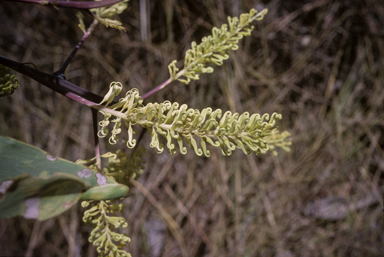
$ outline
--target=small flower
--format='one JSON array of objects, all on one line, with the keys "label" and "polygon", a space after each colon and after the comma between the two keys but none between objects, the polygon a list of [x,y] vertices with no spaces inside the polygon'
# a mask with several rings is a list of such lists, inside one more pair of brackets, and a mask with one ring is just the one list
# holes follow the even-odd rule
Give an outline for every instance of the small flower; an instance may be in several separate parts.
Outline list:
[{"label": "small flower", "polygon": [[178,80],[186,84],[189,84],[190,80],[197,80],[200,78],[200,74],[205,73],[213,73],[213,67],[207,67],[206,64],[209,63],[219,66],[223,65],[223,61],[229,58],[229,50],[238,50],[238,42],[245,36],[249,36],[254,28],[251,23],[256,20],[258,21],[263,19],[268,10],[266,9],[259,12],[252,8],[249,13],[242,14],[240,18],[234,17],[228,17],[228,24],[222,25],[220,29],[215,27],[212,30],[212,35],[203,38],[201,43],[198,46],[196,42],[191,42],[191,49],[186,51],[184,63],[184,67],[179,73],[179,68],[176,67],[176,62],[174,59],[168,67],[170,75],[171,81]]}]

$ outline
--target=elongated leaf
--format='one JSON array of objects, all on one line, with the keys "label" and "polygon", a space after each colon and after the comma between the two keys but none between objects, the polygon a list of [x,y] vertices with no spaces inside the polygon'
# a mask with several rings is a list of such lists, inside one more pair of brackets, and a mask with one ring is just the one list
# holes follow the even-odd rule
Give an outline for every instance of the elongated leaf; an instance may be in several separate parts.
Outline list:
[{"label": "elongated leaf", "polygon": [[0,137],[0,195],[5,194],[0,201],[0,218],[9,218],[17,215],[21,215],[27,218],[36,218],[40,220],[44,220],[62,213],[80,200],[103,200],[126,197],[128,193],[128,187],[117,183],[112,179],[96,171],[74,163],[53,156],[35,147],[7,137]]}]

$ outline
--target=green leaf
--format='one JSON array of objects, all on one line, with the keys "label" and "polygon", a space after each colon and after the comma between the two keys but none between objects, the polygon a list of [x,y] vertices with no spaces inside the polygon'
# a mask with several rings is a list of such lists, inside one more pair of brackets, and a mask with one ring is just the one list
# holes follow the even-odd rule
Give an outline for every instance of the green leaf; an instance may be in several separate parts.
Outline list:
[{"label": "green leaf", "polygon": [[19,215],[29,218],[36,218],[40,220],[44,220],[60,214],[68,209],[80,200],[105,200],[126,197],[129,190],[127,186],[117,183],[111,178],[96,171],[60,158],[55,157],[35,147],[7,137],[0,137],[0,195],[5,194],[0,201],[0,218],[8,218]]},{"label": "green leaf", "polygon": [[29,174],[21,175],[14,179],[12,184],[8,189],[3,201],[0,204],[0,218],[9,218],[17,215],[21,215],[27,218],[43,220],[53,217],[60,214],[68,209],[80,199],[81,192],[87,188],[86,183],[72,175],[63,173],[54,173],[56,174],[45,178],[35,177]]}]

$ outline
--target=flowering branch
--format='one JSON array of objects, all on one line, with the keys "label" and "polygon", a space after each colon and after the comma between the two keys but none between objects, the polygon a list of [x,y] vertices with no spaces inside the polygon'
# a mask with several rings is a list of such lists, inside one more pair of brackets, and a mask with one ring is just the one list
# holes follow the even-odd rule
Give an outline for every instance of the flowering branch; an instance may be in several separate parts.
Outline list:
[{"label": "flowering branch", "polygon": [[228,17],[228,24],[222,25],[220,29],[215,27],[212,30],[212,35],[203,38],[201,43],[197,46],[196,42],[192,42],[191,49],[186,51],[184,63],[184,68],[180,72],[176,65],[177,61],[175,60],[168,66],[170,78],[149,92],[143,95],[143,99],[164,88],[172,82],[178,80],[186,84],[189,84],[190,80],[198,80],[201,73],[212,73],[214,68],[205,66],[208,63],[219,66],[223,65],[223,61],[229,58],[229,50],[233,51],[238,49],[238,42],[245,36],[249,36],[254,28],[251,24],[254,21],[261,21],[269,10],[265,9],[259,12],[252,8],[249,13],[242,14],[239,18],[235,17]]}]

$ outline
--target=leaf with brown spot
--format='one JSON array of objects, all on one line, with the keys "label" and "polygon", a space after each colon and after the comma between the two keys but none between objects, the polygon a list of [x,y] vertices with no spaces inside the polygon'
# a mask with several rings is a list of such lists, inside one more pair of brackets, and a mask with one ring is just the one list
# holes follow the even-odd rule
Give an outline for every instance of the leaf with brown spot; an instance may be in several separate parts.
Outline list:
[{"label": "leaf with brown spot", "polygon": [[60,214],[68,209],[80,200],[105,200],[126,197],[129,190],[127,186],[117,183],[111,178],[96,171],[60,158],[54,157],[35,147],[7,137],[0,137],[0,196],[3,195],[0,199],[0,218],[8,218],[19,215],[29,218],[36,218],[40,220],[44,220]]}]

